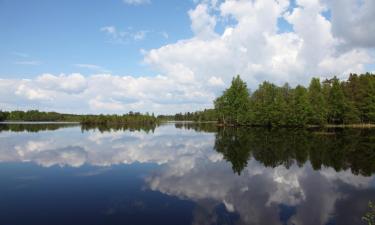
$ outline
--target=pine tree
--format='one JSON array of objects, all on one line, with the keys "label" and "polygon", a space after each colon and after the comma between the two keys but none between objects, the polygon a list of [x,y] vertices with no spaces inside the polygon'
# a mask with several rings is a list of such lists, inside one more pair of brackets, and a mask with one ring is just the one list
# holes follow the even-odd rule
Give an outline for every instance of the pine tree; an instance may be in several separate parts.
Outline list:
[{"label": "pine tree", "polygon": [[327,121],[327,105],[321,85],[320,80],[317,78],[313,78],[310,83],[308,91],[308,98],[310,106],[310,110],[309,121],[307,121],[311,124],[318,125],[322,125],[326,123]]},{"label": "pine tree", "polygon": [[328,104],[329,102],[329,121],[336,124],[339,123],[354,123],[359,121],[358,115],[358,111],[355,108],[353,104],[349,101],[348,100],[344,93],[344,89],[342,84],[340,82],[335,76],[332,80],[332,86],[329,93]]},{"label": "pine tree", "polygon": [[375,122],[375,76],[368,73],[364,75],[363,74],[360,78],[361,82],[361,97],[362,99],[360,100],[361,104],[362,114],[365,121],[366,122]]},{"label": "pine tree", "polygon": [[292,107],[294,120],[292,124],[290,125],[301,126],[305,126],[308,122],[309,116],[311,113],[311,111],[308,98],[308,93],[305,87],[298,85],[295,89],[293,95],[293,101],[291,107]]}]

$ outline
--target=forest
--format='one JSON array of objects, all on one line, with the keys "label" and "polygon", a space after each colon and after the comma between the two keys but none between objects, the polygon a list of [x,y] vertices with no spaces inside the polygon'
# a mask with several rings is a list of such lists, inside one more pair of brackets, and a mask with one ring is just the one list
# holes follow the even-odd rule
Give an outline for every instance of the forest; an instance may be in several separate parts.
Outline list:
[{"label": "forest", "polygon": [[[365,73],[367,74],[351,74],[347,80],[341,82],[336,76],[331,79],[327,79],[322,82],[317,78],[313,78],[307,88],[303,86],[299,85],[293,88],[286,84],[281,87],[266,81],[259,85],[258,89],[251,93],[246,84],[238,75],[232,79],[231,86],[223,92],[222,96],[218,97],[214,102],[214,112],[210,112],[209,116],[213,116],[208,120],[217,120],[220,124],[227,125],[242,125],[276,127],[303,127],[308,125],[321,126],[329,124],[370,124],[375,123],[375,74]],[[200,112],[201,119],[204,118]]]},{"label": "forest", "polygon": [[93,125],[108,126],[112,125],[133,124],[139,124],[150,125],[155,124],[159,121],[154,115],[144,114],[138,112],[134,112],[130,111],[129,113],[121,115],[83,115],[67,114],[63,114],[55,112],[41,112],[37,110],[30,110],[28,111],[14,111],[8,112],[4,111],[0,111],[0,121],[28,121],[32,122],[36,121],[55,122],[78,122],[85,125]]},{"label": "forest", "polygon": [[239,75],[233,78],[231,86],[224,91],[223,94],[214,101],[214,109],[206,109],[202,111],[181,113],[170,116],[162,116],[162,118],[179,121],[218,121],[219,125],[236,126],[241,125],[252,126],[285,127],[321,126],[334,125],[359,124],[368,126],[375,123],[375,75],[368,73],[358,75],[352,73],[347,80],[341,81],[336,77],[322,81],[318,78],[312,78],[308,88],[298,84],[294,89],[287,83],[282,86],[278,86],[267,81],[264,82],[253,92],[248,89],[247,84],[243,81]]}]

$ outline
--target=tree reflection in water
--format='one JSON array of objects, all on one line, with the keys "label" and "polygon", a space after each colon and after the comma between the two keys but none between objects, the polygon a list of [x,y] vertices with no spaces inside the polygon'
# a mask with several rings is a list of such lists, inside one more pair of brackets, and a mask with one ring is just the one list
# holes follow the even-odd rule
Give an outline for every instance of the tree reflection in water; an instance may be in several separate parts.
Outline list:
[{"label": "tree reflection in water", "polygon": [[252,157],[266,166],[275,168],[280,165],[282,165],[288,168],[295,163],[301,168],[307,161],[310,161],[314,169],[318,170],[324,167],[331,167],[338,171],[351,169],[352,173],[358,175],[371,176],[375,171],[375,129],[329,129],[325,130],[309,129],[288,129],[238,128],[232,127],[218,128],[213,124],[178,124],[175,128],[193,129],[197,131],[202,131],[215,133],[215,142],[214,149],[222,154],[226,160],[232,164],[233,171],[238,174],[247,166],[247,163]]}]

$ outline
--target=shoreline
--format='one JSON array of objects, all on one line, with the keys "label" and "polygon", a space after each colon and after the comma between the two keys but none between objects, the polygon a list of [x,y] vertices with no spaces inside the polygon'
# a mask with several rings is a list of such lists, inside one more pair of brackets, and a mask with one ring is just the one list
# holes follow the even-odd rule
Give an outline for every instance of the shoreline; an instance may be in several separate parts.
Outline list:
[{"label": "shoreline", "polygon": [[[271,127],[255,125],[241,125],[225,124],[219,123],[215,121],[183,121],[170,120],[166,121],[161,121],[161,123],[170,123],[193,124],[214,124],[218,127],[247,127],[270,128],[355,128],[366,129],[375,128],[375,124],[368,124],[370,123],[362,124],[326,124],[321,126],[317,125],[306,125],[305,127],[291,126],[277,126]],[[1,121],[0,124],[27,124],[25,125],[31,124],[29,125],[38,124],[83,124],[85,123],[74,121],[21,121]],[[122,124],[120,123],[115,123],[111,125]]]},{"label": "shoreline", "polygon": [[72,122],[56,121],[1,121],[0,124],[27,124],[25,125],[31,124],[29,125],[36,124],[82,124],[79,122]]}]

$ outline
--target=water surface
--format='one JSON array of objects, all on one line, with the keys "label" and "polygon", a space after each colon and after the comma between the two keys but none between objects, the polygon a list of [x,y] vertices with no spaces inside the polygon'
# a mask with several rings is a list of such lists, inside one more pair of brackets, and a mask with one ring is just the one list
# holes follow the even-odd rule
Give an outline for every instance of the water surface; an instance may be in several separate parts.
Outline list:
[{"label": "water surface", "polygon": [[352,224],[364,224],[360,218],[366,213],[368,200],[375,200],[375,130],[334,130],[316,131],[281,129],[277,130],[255,129],[218,129],[211,124],[165,124],[158,127],[83,127],[73,124],[13,124],[0,125],[0,224],[222,224]]}]

